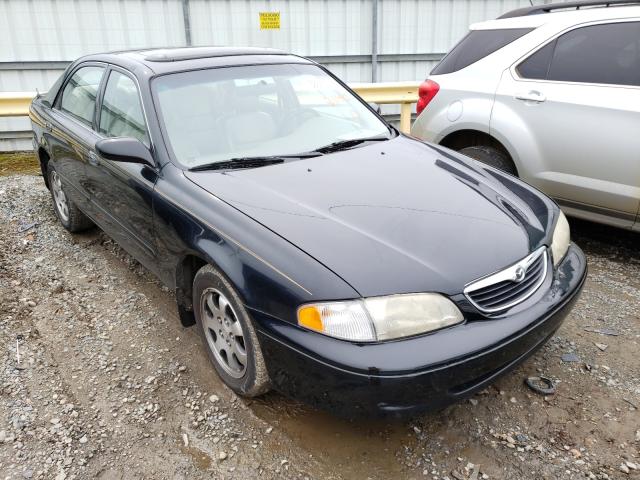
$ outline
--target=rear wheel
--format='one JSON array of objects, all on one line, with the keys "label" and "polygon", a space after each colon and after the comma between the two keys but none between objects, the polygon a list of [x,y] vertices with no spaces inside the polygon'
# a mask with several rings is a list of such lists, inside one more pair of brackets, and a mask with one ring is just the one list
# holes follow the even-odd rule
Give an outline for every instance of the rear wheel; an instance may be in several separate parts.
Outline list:
[{"label": "rear wheel", "polygon": [[470,157],[481,162],[503,171],[512,175],[517,176],[517,171],[515,166],[511,159],[503,152],[493,147],[487,146],[471,146],[460,149],[459,153]]},{"label": "rear wheel", "polygon": [[60,176],[50,162],[47,169],[49,186],[52,197],[54,209],[55,213],[63,227],[72,233],[88,229],[93,226],[92,222],[85,214],[81,212],[68,196]]},{"label": "rear wheel", "polygon": [[258,396],[269,391],[269,380],[264,360],[252,322],[239,296],[233,287],[217,269],[210,265],[206,265],[199,270],[194,279],[193,302],[196,320],[206,350],[210,360],[221,379],[237,394],[248,397]]}]

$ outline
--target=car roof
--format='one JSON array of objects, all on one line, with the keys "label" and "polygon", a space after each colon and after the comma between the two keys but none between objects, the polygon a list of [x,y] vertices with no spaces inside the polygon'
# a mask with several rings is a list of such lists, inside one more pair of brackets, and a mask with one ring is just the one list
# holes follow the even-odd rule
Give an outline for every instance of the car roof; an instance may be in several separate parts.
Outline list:
[{"label": "car roof", "polygon": [[283,63],[315,63],[308,59],[279,50],[269,48],[247,47],[204,46],[200,47],[181,47],[138,49],[92,54],[79,58],[77,63],[91,61],[110,63],[147,76],[181,71],[232,66]]},{"label": "car roof", "polygon": [[[598,6],[585,7],[578,9],[574,6],[567,10],[552,10],[548,12],[542,12],[535,14],[527,14],[515,16],[508,16],[483,22],[472,24],[469,29],[474,30],[502,29],[519,28],[535,28],[549,24],[556,24],[560,27],[566,27],[578,24],[602,20],[633,18],[640,18],[640,6],[623,5]],[[504,15],[509,15],[510,12]]]}]

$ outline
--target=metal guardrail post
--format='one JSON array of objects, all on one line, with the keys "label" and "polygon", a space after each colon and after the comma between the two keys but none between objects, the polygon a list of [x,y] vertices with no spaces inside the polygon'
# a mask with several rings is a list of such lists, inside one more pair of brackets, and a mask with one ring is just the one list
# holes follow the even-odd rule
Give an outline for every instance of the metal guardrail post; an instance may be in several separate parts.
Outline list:
[{"label": "metal guardrail post", "polygon": [[411,127],[411,103],[401,103],[400,124],[400,131],[404,133],[410,133]]}]

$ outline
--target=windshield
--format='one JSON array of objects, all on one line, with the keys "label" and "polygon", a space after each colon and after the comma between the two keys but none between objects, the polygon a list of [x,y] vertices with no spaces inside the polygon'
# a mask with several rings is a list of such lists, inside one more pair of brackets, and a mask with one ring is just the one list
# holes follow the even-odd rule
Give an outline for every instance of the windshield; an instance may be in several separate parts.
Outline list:
[{"label": "windshield", "polygon": [[178,162],[189,168],[209,163],[248,157],[288,155],[310,151],[339,141],[392,135],[389,127],[348,91],[320,68],[314,65],[282,64],[221,68],[177,73],[158,77],[152,84],[170,146]]}]

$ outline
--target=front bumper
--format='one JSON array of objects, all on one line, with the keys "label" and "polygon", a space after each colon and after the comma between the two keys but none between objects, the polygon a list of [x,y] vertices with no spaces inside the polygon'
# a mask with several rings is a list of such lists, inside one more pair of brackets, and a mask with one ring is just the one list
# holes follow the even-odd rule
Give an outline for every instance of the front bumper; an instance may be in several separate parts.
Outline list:
[{"label": "front bumper", "polygon": [[541,347],[556,331],[575,302],[586,278],[586,259],[581,250],[572,244],[566,256],[537,300],[525,309],[496,318],[472,321],[426,335],[394,341],[371,344],[357,344],[324,336],[275,319],[263,313],[251,311],[258,325],[258,335],[272,383],[282,393],[343,416],[376,416],[409,414],[443,407],[470,396],[519,364]]}]

